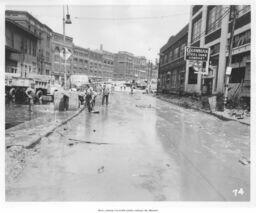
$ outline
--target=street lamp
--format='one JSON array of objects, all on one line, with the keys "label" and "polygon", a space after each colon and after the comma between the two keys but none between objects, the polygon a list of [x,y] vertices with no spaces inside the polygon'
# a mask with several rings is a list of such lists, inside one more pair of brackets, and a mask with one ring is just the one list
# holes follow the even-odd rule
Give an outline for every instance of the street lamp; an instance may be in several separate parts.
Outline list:
[{"label": "street lamp", "polygon": [[65,16],[65,7],[63,4],[63,35],[64,51],[63,53],[64,57],[64,87],[66,90],[67,86],[67,82],[66,67],[66,52],[65,45],[66,41],[65,36],[65,24],[70,24],[72,23],[70,17],[69,10],[68,12],[68,7],[67,5],[67,10],[66,19]]}]

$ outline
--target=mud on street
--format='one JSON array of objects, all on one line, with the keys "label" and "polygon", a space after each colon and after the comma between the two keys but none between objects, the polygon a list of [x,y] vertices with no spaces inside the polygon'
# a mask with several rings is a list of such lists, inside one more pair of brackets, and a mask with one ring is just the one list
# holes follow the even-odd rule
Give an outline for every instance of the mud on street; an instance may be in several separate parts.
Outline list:
[{"label": "mud on street", "polygon": [[[250,197],[250,164],[243,163],[243,159],[250,159],[250,127],[234,121],[224,121],[204,113],[182,108],[146,95],[139,93],[133,95],[117,92],[110,96],[110,106],[100,106],[100,100],[95,104],[100,113],[89,113],[86,109],[66,124],[60,127],[34,147],[29,149],[24,149],[17,147],[7,150],[6,161],[12,161],[11,155],[17,155],[16,162],[7,162],[7,165],[16,165],[18,173],[10,172],[12,168],[6,167],[6,201],[13,201],[149,201],[248,201]],[[243,189],[243,194],[234,195],[234,189]]]}]

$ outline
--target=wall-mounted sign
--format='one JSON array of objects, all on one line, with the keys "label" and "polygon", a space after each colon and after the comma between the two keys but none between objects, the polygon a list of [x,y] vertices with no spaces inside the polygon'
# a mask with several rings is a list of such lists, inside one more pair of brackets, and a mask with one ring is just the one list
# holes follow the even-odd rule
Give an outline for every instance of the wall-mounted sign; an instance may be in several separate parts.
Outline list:
[{"label": "wall-mounted sign", "polygon": [[206,48],[192,47],[186,46],[185,49],[185,60],[200,61],[209,61],[210,49],[211,48]]}]

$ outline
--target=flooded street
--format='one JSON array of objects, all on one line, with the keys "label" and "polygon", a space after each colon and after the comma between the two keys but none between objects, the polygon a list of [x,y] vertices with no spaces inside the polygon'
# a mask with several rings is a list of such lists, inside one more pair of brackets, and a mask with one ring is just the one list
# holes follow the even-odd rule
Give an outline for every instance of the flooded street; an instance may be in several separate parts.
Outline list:
[{"label": "flooded street", "polygon": [[[250,165],[243,165],[238,161],[242,158],[250,159],[250,127],[233,121],[224,121],[204,113],[182,108],[140,93],[132,94],[117,92],[110,96],[110,106],[100,106],[98,101],[96,108],[100,112],[89,114],[87,110],[82,111],[78,116],[59,128],[34,148],[29,150],[30,154],[26,157],[26,165],[22,173],[16,180],[6,183],[6,201],[13,201],[163,201],[248,201],[250,197]],[[236,195],[233,192],[242,188],[245,193]]]},{"label": "flooded street", "polygon": [[29,106],[24,104],[15,104],[11,103],[9,104],[5,104],[5,129],[8,129],[17,125],[26,122],[24,121],[29,121],[46,115],[53,114],[53,103],[50,103],[46,105],[34,105],[33,108],[33,112],[30,112],[29,110]]}]

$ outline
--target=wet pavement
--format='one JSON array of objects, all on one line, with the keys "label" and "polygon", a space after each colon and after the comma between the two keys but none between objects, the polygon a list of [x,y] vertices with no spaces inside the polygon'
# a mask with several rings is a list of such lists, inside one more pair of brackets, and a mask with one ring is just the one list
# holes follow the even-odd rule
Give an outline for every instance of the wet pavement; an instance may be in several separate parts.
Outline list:
[{"label": "wet pavement", "polygon": [[29,111],[29,106],[24,104],[18,104],[8,103],[10,104],[5,104],[5,129],[8,129],[25,122],[28,121],[41,117],[51,114],[53,114],[53,103],[52,103],[45,105],[34,105],[33,108],[33,112]]},{"label": "wet pavement", "polygon": [[[182,108],[162,101],[150,96],[139,93],[132,95],[125,93],[117,92],[110,96],[110,103],[108,107],[99,107],[99,99],[96,107],[99,112],[89,114],[86,110],[66,124],[58,129],[48,137],[43,139],[40,144],[27,152],[26,165],[20,176],[15,180],[6,183],[6,201],[13,201],[248,201],[250,197],[250,164],[242,164],[241,159],[250,159],[249,139],[250,131],[249,127],[234,121],[223,121],[204,113]],[[245,193],[234,194],[234,190],[241,190]]]}]

